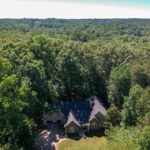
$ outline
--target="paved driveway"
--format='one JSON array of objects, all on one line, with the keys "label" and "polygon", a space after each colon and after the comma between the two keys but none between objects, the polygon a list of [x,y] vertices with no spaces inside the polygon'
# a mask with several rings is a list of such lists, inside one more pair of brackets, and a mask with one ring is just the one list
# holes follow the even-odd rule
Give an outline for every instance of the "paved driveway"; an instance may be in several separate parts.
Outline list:
[{"label": "paved driveway", "polygon": [[44,130],[38,135],[37,136],[35,139],[35,146],[37,150],[53,150],[54,148],[55,147],[51,146],[53,142],[56,142],[57,140],[57,138],[62,137],[63,133],[63,129],[60,125],[55,123],[50,123],[52,124],[49,124],[45,130]]}]

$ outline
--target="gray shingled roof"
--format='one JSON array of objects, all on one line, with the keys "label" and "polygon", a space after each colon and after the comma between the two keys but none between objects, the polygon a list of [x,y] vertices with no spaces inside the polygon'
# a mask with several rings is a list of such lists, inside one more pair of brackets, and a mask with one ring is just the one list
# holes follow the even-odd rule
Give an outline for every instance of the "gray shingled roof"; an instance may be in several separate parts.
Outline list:
[{"label": "gray shingled roof", "polygon": [[95,96],[92,96],[86,100],[81,101],[81,100],[63,101],[59,101],[56,103],[55,104],[56,108],[58,108],[58,110],[64,114],[65,122],[65,126],[67,126],[72,122],[73,122],[78,125],[78,126],[87,124],[90,121],[94,118],[95,118],[95,115],[100,112],[103,115],[101,116],[105,116],[106,115],[106,111],[102,103],[102,101]]},{"label": "gray shingled roof", "polygon": [[92,110],[91,106],[90,105],[90,100],[73,100],[71,101],[60,101],[56,104],[56,108],[57,107],[59,111],[63,113],[65,117],[65,123],[68,119],[68,115],[70,111],[71,111],[78,122],[82,125],[88,122],[90,114]]},{"label": "gray shingled roof", "polygon": [[80,127],[80,123],[77,121],[72,112],[69,112],[68,118],[66,123],[65,123],[64,127],[66,127],[72,122],[73,122],[78,126]]},{"label": "gray shingled roof", "polygon": [[89,121],[91,121],[94,117],[95,119],[95,115],[100,112],[104,117],[106,114],[106,110],[102,104],[100,102],[96,96],[94,98],[94,102],[93,100],[94,104],[93,109],[90,115]]}]

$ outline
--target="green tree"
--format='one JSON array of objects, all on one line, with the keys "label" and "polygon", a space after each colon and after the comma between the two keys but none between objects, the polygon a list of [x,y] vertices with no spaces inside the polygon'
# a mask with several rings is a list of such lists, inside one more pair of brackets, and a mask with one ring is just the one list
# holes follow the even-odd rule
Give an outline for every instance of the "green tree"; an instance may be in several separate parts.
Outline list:
[{"label": "green tree", "polygon": [[119,126],[121,121],[121,114],[117,107],[115,106],[109,106],[111,107],[107,110],[106,123],[106,127],[109,127],[107,128],[114,126]]},{"label": "green tree", "polygon": [[123,106],[122,115],[123,124],[126,126],[129,126],[136,125],[138,118],[137,109],[136,105],[137,107],[137,102],[143,92],[143,89],[138,85],[134,85],[136,86],[132,87],[129,93],[129,96],[124,99],[126,100]]},{"label": "green tree", "polygon": [[141,147],[142,150],[149,150],[150,148],[150,126],[148,126],[144,127],[144,128],[140,134],[139,139],[138,137],[138,142]]},{"label": "green tree", "polygon": [[136,108],[137,109],[138,121],[142,123],[143,124],[147,124],[148,122],[148,118],[150,111],[150,88],[148,88],[144,89],[144,90],[140,97],[137,101]]},{"label": "green tree", "polygon": [[128,96],[129,91],[131,86],[131,77],[129,69],[127,65],[121,65],[117,67],[112,69],[108,83],[108,97],[110,101],[110,103],[114,104],[118,107],[121,108],[124,102],[124,96]]}]

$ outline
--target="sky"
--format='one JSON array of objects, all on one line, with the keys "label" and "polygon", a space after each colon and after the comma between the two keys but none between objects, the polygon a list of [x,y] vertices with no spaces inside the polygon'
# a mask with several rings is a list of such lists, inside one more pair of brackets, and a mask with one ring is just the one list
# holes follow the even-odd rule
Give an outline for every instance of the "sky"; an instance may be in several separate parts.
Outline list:
[{"label": "sky", "polygon": [[0,0],[0,18],[63,18],[70,19],[89,18],[150,18],[150,0]]}]

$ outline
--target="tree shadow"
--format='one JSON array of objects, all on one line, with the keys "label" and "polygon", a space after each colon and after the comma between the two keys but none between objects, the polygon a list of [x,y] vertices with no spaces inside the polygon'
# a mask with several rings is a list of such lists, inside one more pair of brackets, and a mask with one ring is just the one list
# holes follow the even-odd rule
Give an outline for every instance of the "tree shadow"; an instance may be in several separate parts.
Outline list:
[{"label": "tree shadow", "polygon": [[103,128],[104,129],[89,131],[91,132],[86,133],[86,137],[99,137],[106,136],[105,133],[105,129]]},{"label": "tree shadow", "polygon": [[105,133],[105,129],[103,128],[99,130],[88,131],[90,132],[85,132],[85,136],[79,136],[79,134],[71,134],[67,135],[67,138],[70,139],[78,141],[83,138],[86,139],[86,137],[91,137],[89,138],[94,137],[99,137],[106,136]]}]

